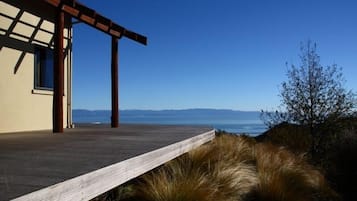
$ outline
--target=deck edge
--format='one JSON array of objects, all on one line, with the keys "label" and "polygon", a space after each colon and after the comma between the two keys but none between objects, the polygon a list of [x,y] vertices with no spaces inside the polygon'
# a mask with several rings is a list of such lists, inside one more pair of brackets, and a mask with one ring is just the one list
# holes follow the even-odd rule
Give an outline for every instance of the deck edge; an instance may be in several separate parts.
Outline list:
[{"label": "deck edge", "polygon": [[152,151],[105,167],[79,176],[53,185],[13,199],[11,201],[49,201],[70,200],[77,201],[89,200],[105,192],[143,174],[199,146],[215,138],[215,129],[203,133],[187,139]]}]

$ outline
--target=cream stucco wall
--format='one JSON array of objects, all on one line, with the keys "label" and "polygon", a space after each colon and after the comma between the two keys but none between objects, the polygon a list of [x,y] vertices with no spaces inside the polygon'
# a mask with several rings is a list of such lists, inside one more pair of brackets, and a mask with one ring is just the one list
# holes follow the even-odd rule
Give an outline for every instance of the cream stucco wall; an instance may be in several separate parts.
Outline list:
[{"label": "cream stucco wall", "polygon": [[[1,1],[0,4],[0,13],[6,16],[0,15],[0,48],[1,46],[0,55],[0,133],[22,131],[52,129],[52,109],[53,95],[52,91],[34,90],[34,50],[35,44],[48,47],[53,48],[53,44],[51,44],[52,34],[45,31],[53,32],[54,26],[50,20],[51,16],[42,17],[39,13],[52,12],[47,10],[42,10],[42,7],[26,9],[26,4],[22,9],[15,5]],[[70,52],[70,50],[66,52],[65,62],[65,81],[63,103],[63,112],[64,128],[67,124],[67,70],[72,61],[68,60]],[[68,37],[70,29],[65,30],[65,36],[64,47],[68,47]],[[30,9],[35,9],[36,12],[32,13]]]}]

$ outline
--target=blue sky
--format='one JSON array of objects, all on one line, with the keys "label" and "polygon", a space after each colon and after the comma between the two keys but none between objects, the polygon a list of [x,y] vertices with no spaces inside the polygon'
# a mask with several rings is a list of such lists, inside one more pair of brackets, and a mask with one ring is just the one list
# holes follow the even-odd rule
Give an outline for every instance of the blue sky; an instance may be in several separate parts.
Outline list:
[{"label": "blue sky", "polygon": [[[81,2],[125,27],[148,37],[148,47],[124,38],[119,41],[119,109],[169,109],[206,108],[248,110],[272,109],[280,105],[279,90],[280,83],[286,80],[287,63],[299,65],[300,43],[309,39],[317,43],[317,50],[323,65],[330,65],[334,63],[343,68],[347,88],[356,90],[357,82],[357,1],[329,0],[297,0],[293,1],[283,0],[169,0],[108,0],[104,1],[92,0],[82,0]],[[73,108],[78,109],[111,109],[110,79],[110,37],[84,24],[76,24],[74,28],[73,51]]]}]

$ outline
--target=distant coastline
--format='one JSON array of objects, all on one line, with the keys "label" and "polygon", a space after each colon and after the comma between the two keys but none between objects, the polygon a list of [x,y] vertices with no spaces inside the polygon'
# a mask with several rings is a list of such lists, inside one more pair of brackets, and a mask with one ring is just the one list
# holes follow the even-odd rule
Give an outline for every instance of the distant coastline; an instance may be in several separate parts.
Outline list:
[{"label": "distant coastline", "polygon": [[[252,135],[257,135],[263,133],[267,128],[260,119],[260,112],[256,111],[244,111],[224,109],[188,109],[176,110],[120,110],[120,122],[123,123],[157,124],[172,125],[205,125],[214,127],[216,129],[223,130],[234,133],[244,133]],[[110,123],[111,110],[96,110],[74,109],[73,112],[73,119],[74,123]]]}]

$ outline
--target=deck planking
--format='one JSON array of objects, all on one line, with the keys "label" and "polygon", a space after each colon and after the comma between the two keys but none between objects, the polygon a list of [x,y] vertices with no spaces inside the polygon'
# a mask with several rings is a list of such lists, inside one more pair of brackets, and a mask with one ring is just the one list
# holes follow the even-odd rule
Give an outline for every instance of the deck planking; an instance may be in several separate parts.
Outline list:
[{"label": "deck planking", "polygon": [[[108,125],[87,125],[72,129],[67,129],[61,134],[54,134],[50,131],[40,131],[0,134],[0,201],[13,199],[18,200],[88,200],[111,188],[119,185],[160,165],[214,138],[214,131],[211,127],[151,125],[135,125],[125,124],[117,128],[108,128]],[[103,186],[103,182],[109,183]]]}]

